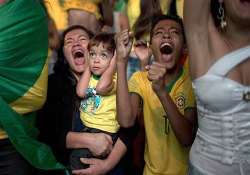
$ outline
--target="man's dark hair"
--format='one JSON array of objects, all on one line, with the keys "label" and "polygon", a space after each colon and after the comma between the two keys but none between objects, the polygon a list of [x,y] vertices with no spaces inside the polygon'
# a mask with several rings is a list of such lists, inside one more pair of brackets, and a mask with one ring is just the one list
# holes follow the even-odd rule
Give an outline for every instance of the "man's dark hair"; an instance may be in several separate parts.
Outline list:
[{"label": "man's dark hair", "polygon": [[106,49],[112,53],[113,54],[114,54],[116,46],[114,38],[114,34],[110,33],[103,32],[99,33],[93,37],[90,41],[88,45],[88,49],[89,51],[91,47],[95,46],[99,46],[100,43],[103,43]]},{"label": "man's dark hair", "polygon": [[186,42],[184,28],[183,22],[182,18],[177,15],[173,15],[167,14],[169,15],[161,15],[154,18],[152,22],[150,33],[150,42],[151,42],[153,34],[153,31],[156,25],[161,21],[166,20],[170,20],[174,21],[180,25],[181,27],[184,40],[184,44]]}]

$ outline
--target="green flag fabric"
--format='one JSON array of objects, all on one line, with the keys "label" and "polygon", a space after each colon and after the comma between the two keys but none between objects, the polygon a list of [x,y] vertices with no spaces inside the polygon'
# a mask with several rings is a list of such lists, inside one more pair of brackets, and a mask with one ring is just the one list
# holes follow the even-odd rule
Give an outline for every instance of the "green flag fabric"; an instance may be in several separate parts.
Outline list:
[{"label": "green flag fabric", "polygon": [[[30,164],[39,169],[50,170],[60,169],[65,170],[64,166],[57,162],[49,147],[37,141],[35,138],[38,132],[34,126],[35,110],[42,106],[41,101],[45,100],[46,95],[41,94],[39,90],[41,89],[41,92],[46,92],[46,85],[40,86],[48,81],[40,81],[41,77],[48,77],[45,70],[47,62],[48,40],[48,33],[47,18],[44,10],[41,4],[40,0],[9,0],[0,6],[0,127],[6,132],[8,137],[16,149]],[[22,106],[28,106],[31,110],[23,113],[16,110],[10,105],[18,100],[17,107],[22,105],[22,99],[26,98],[25,104]],[[26,95],[34,89],[38,89],[32,96]],[[39,101],[36,107],[32,110],[39,98],[44,99]]]}]

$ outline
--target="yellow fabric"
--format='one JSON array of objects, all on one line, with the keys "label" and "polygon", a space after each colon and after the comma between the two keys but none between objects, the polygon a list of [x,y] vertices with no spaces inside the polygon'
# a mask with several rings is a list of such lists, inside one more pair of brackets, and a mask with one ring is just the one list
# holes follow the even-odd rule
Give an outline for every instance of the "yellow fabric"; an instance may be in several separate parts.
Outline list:
[{"label": "yellow fabric", "polygon": [[140,14],[140,0],[128,0],[127,9],[127,17],[128,15],[130,29],[132,29],[134,24],[139,16]]},{"label": "yellow fabric", "polygon": [[[20,114],[25,114],[30,112],[35,111],[41,108],[45,101],[47,96],[47,91],[48,73],[48,58],[44,66],[41,74],[34,86],[29,89],[23,96],[12,103],[10,105],[14,111],[15,111]],[[0,139],[3,139],[8,137],[6,133],[0,127]],[[32,104],[34,105],[30,106],[32,100],[33,101]]]},{"label": "yellow fabric", "polygon": [[3,139],[8,138],[8,137],[5,131],[0,128],[0,140]]},{"label": "yellow fabric", "polygon": [[[144,157],[145,160],[144,175],[185,175],[187,172],[187,166],[189,149],[182,147],[179,143],[172,130],[170,124],[168,134],[166,134],[165,129],[165,118],[162,116],[166,115],[166,114],[157,96],[153,91],[151,87],[151,82],[147,78],[147,72],[135,72],[129,81],[129,91],[139,94],[143,101],[144,125],[145,123],[146,139]],[[187,71],[184,70],[181,76],[177,81],[173,87],[171,91],[170,95],[181,113],[184,114],[184,109],[195,106],[194,97],[189,76],[187,75]]]},{"label": "yellow fabric", "polygon": [[161,9],[163,13],[163,14],[167,14],[168,6],[168,2],[169,4],[168,0],[159,0],[160,2]]},{"label": "yellow fabric", "polygon": [[[130,28],[132,29],[134,24],[135,24],[136,21],[140,14],[140,0],[128,0],[127,9],[127,14],[129,21]],[[165,15],[166,13],[168,8],[167,5],[167,0],[160,0],[160,5],[162,10]]]},{"label": "yellow fabric", "polygon": [[65,8],[65,10],[74,9],[78,9],[86,11],[95,15],[97,19],[100,19],[101,17],[100,11],[98,6],[98,2],[99,4],[101,0],[65,0],[64,6]]},{"label": "yellow fabric", "polygon": [[66,29],[68,25],[67,18],[67,14],[63,7],[60,5],[59,0],[46,0],[44,1],[46,6],[46,7],[49,14],[55,22],[56,26],[59,31],[62,31]]},{"label": "yellow fabric", "polygon": [[[113,90],[111,91],[114,92],[106,96],[102,96],[96,95],[96,97],[94,98],[89,97],[86,102],[85,108],[82,107],[82,103],[81,102],[80,113],[80,117],[82,121],[85,126],[98,129],[112,133],[116,133],[119,129],[119,125],[116,119],[116,96],[115,91],[116,85],[115,85]],[[94,89],[95,89],[96,86],[99,80],[95,80],[92,76],[89,84],[89,88]],[[114,82],[116,82],[116,76],[114,76]],[[100,104],[96,106],[95,104]]]},{"label": "yellow fabric", "polygon": [[183,10],[184,0],[176,0],[177,12],[179,16],[183,18]]}]

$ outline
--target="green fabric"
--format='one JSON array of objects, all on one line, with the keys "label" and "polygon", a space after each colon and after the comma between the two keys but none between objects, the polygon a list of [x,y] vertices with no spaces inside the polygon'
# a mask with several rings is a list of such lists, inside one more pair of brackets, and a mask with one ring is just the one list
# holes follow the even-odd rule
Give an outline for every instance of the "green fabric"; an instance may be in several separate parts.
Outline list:
[{"label": "green fabric", "polygon": [[100,80],[101,76],[102,75],[96,75],[92,74],[93,78],[96,80]]},{"label": "green fabric", "polygon": [[1,90],[0,95],[7,103],[11,103],[20,97],[32,86],[39,76],[46,60],[48,48],[48,40],[47,21],[43,10],[37,0],[11,0],[0,7],[0,14],[1,18],[0,27],[0,88]]},{"label": "green fabric", "polygon": [[117,0],[114,7],[114,11],[121,12],[123,12],[125,10],[127,3],[127,1],[125,0]]},{"label": "green fabric", "polygon": [[64,168],[61,164],[57,163],[52,153],[48,147],[46,145],[42,144],[34,139],[33,138],[37,135],[38,131],[33,126],[32,121],[34,121],[35,114],[33,113],[30,114],[26,116],[21,116],[11,109],[7,103],[0,97],[0,115],[1,113],[0,120],[1,126],[3,127],[8,134],[10,140],[14,145],[18,152],[20,152],[26,160],[36,168],[48,170],[49,169],[64,169]]},{"label": "green fabric", "polygon": [[170,93],[173,87],[176,82],[177,80],[178,82],[178,80],[181,76],[183,73],[183,68],[181,68],[179,73],[178,74],[176,78],[169,83],[167,84],[165,88],[168,93]]},{"label": "green fabric", "polygon": [[64,3],[65,0],[59,0],[59,4],[63,7]]},{"label": "green fabric", "polygon": [[49,169],[66,169],[56,161],[54,156],[49,147],[35,140],[38,132],[36,128],[32,125],[36,115],[33,113],[26,116],[23,116],[15,112],[9,105],[12,102],[20,98],[35,84],[41,73],[47,59],[48,43],[48,32],[47,19],[44,10],[41,5],[39,0],[9,0],[8,2],[0,6],[0,14],[1,18],[0,23],[0,99],[0,127],[6,131],[10,140],[20,154],[31,164],[36,168],[48,170]]}]

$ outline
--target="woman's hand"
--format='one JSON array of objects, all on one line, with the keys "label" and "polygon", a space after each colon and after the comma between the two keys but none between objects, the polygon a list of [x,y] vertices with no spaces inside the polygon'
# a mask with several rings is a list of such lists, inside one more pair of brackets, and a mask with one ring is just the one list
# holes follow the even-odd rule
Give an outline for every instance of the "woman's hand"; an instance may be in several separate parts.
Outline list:
[{"label": "woman's hand", "polygon": [[80,161],[85,164],[89,164],[89,168],[77,170],[73,170],[72,173],[72,174],[79,175],[102,175],[106,174],[109,170],[108,161],[107,163],[106,159],[103,160],[94,158],[84,159],[86,158],[81,158]]},{"label": "woman's hand", "polygon": [[92,133],[90,145],[89,144],[88,148],[94,156],[105,156],[109,154],[112,151],[113,147],[113,142],[111,136],[108,135],[103,133]]},{"label": "woman's hand", "polygon": [[112,151],[113,147],[113,142],[111,136],[108,135],[103,133],[93,133],[75,132],[69,132],[67,135],[66,140],[66,144],[67,148],[75,149],[84,148],[88,148],[94,156],[103,156],[107,155]]},{"label": "woman's hand", "polygon": [[127,150],[126,145],[118,138],[114,146],[114,148],[107,158],[103,160],[94,158],[82,158],[80,159],[82,163],[87,164],[89,164],[89,168],[85,169],[75,170],[72,171],[73,174],[78,175],[101,175],[106,174],[116,166],[119,162]]}]

